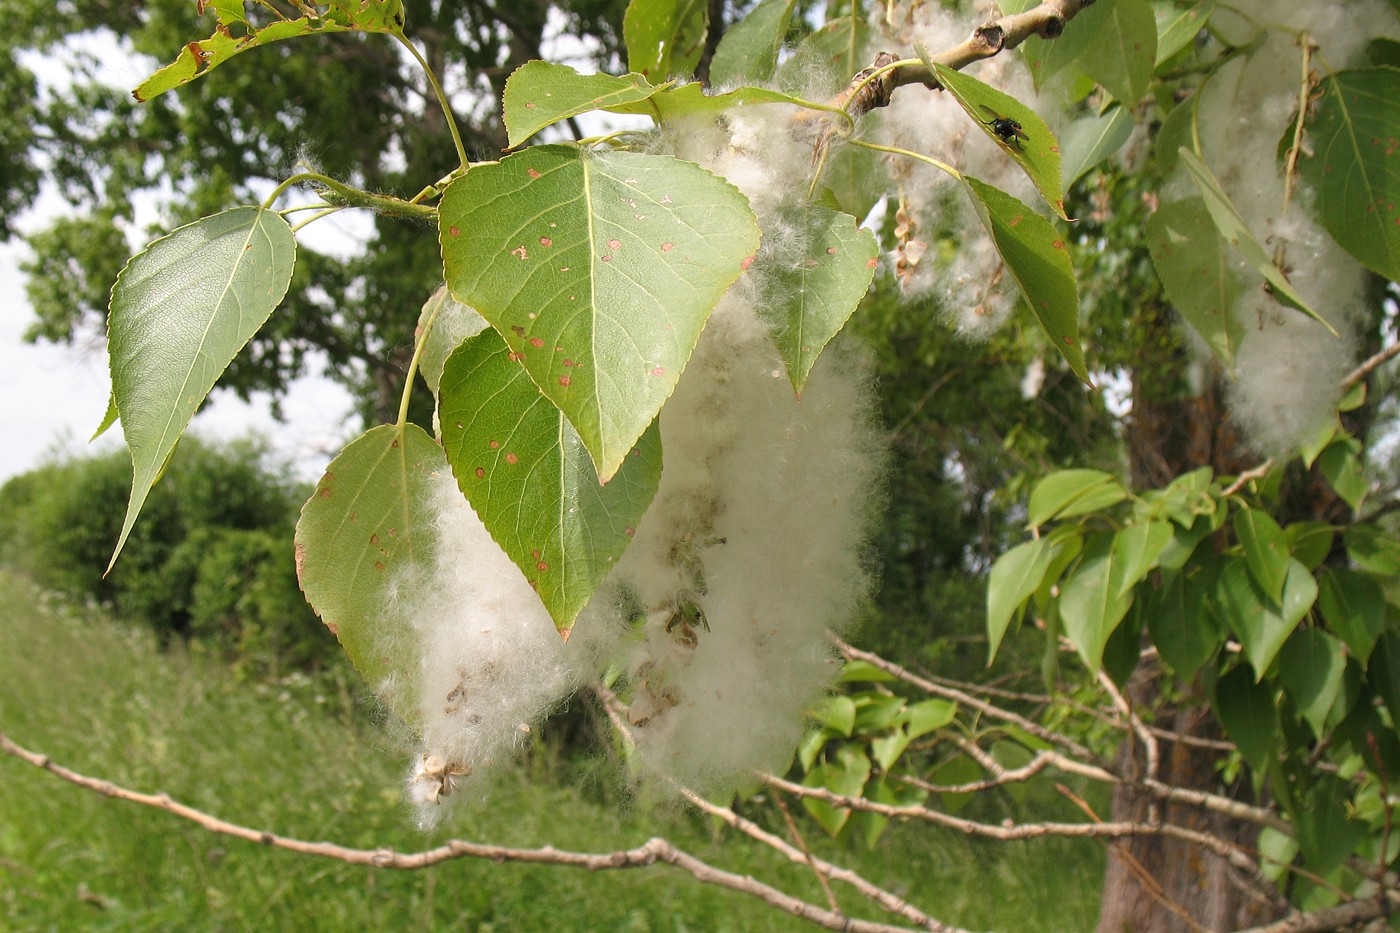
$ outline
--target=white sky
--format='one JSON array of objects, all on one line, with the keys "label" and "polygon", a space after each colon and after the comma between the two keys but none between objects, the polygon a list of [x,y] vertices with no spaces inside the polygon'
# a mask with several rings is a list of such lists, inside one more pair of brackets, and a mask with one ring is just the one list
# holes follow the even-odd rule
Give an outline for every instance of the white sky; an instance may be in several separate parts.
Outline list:
[{"label": "white sky", "polygon": [[[0,445],[0,481],[33,468],[48,458],[120,446],[119,424],[90,448],[87,441],[105,414],[109,385],[105,346],[100,334],[91,333],[82,345],[25,344],[21,336],[34,318],[25,296],[19,265],[27,254],[21,238],[0,245],[0,426],[6,442]],[[258,432],[270,440],[274,456],[292,463],[299,475],[312,480],[360,427],[351,415],[351,396],[336,384],[315,374],[293,382],[283,401],[284,422],[273,420],[267,396],[248,404],[217,389],[192,423],[190,432],[203,437],[229,438]],[[132,87],[159,65],[123,48],[110,33],[94,33],[69,41],[72,46],[94,56],[101,80],[119,87]],[[304,246],[344,254],[358,245],[356,218],[340,216],[318,223],[298,236]],[[564,32],[566,21],[556,17],[546,44],[555,60],[588,59],[588,50]],[[51,58],[29,54],[23,61],[49,87],[61,87],[70,79],[64,65]],[[22,230],[39,230],[48,218],[70,208],[51,194],[41,196],[38,205],[19,220]],[[615,127],[616,120],[599,121],[599,132]]]},{"label": "white sky", "polygon": [[[0,246],[0,425],[6,441],[0,445],[0,482],[32,468],[49,458],[115,449],[121,445],[119,425],[89,448],[88,440],[105,413],[110,384],[103,335],[90,330],[75,346],[24,343],[22,334],[35,318],[24,294],[24,278],[18,267],[28,254],[22,236]],[[319,372],[291,384],[283,403],[284,423],[272,419],[269,396],[264,394],[249,404],[217,389],[192,423],[190,431],[199,436],[224,439],[258,433],[269,439],[274,457],[292,463],[298,474],[308,479],[318,477],[329,460],[349,440],[358,426],[351,415],[351,398],[343,388],[319,376]],[[90,34],[72,43],[97,58],[101,80],[119,87],[135,86],[155,65],[120,47],[110,34]],[[334,219],[308,230],[303,242],[321,249],[339,250],[352,249],[354,224]],[[48,219],[72,208],[48,190],[19,221],[21,231],[31,232],[42,228]],[[69,79],[63,64],[31,54],[23,60],[47,87],[61,86]]]},{"label": "white sky", "polygon": [[[20,243],[0,244],[0,421],[6,441],[0,445],[0,481],[33,468],[49,456],[110,449],[121,444],[119,425],[90,449],[86,443],[104,415],[110,386],[104,344],[95,336],[84,345],[24,344],[22,334],[34,317],[24,296],[22,276],[18,268],[24,248]],[[315,478],[353,430],[349,394],[325,378],[311,377],[294,382],[284,403],[285,424],[273,420],[267,396],[247,405],[230,394],[216,392],[193,422],[192,432],[204,437],[229,438],[257,431],[270,438],[275,456],[293,462],[300,476]]]}]

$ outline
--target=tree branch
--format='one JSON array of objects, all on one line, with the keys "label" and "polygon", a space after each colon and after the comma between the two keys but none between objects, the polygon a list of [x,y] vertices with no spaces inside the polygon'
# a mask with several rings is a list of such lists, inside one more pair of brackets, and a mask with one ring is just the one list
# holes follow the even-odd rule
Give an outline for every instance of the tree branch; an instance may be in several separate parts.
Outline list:
[{"label": "tree branch", "polygon": [[[651,867],[659,862],[678,868],[703,883],[716,885],[756,898],[781,911],[825,928],[850,933],[908,933],[909,928],[847,917],[802,900],[748,876],[742,876],[713,866],[658,836],[634,848],[602,853],[581,853],[550,848],[523,849],[453,840],[431,849],[406,854],[388,849],[355,849],[331,843],[299,840],[232,823],[174,800],[169,795],[140,793],[99,778],[89,777],[55,763],[45,755],[23,748],[0,732],[0,751],[48,772],[65,781],[112,798],[162,810],[209,831],[272,847],[353,864],[385,869],[416,870],[462,858],[575,867],[595,871]],[[961,933],[931,920],[923,929]]]},{"label": "tree branch", "polygon": [[1010,723],[1043,740],[1064,749],[1074,757],[1103,766],[1103,762],[1086,747],[1066,737],[1045,728],[1023,717],[986,702],[964,691],[944,686],[914,674],[906,669],[875,654],[855,648],[837,636],[829,633],[831,640],[848,660],[862,660],[930,694],[959,702],[992,718]]},{"label": "tree branch", "polygon": [[1259,874],[1259,865],[1241,848],[1213,835],[1168,823],[1152,824],[1125,822],[1099,823],[1078,823],[1050,822],[989,824],[954,816],[918,805],[891,805],[834,793],[824,788],[803,786],[769,774],[759,774],[760,779],[767,785],[795,796],[819,799],[835,807],[875,813],[898,819],[913,819],[956,830],[965,834],[1006,841],[1046,837],[1085,838],[1123,838],[1137,836],[1166,836],[1197,845],[1226,860],[1235,867],[1254,876]]}]

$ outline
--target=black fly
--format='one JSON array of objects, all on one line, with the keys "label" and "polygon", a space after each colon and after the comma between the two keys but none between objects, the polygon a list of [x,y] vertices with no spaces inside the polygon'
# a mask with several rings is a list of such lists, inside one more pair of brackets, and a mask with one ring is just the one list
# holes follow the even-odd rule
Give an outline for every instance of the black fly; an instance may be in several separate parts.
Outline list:
[{"label": "black fly", "polygon": [[1017,149],[1023,150],[1019,140],[1030,138],[1018,121],[1001,115],[986,105],[979,105],[981,110],[985,112],[991,119],[981,121],[991,128],[993,133],[1005,143],[1014,144]]}]

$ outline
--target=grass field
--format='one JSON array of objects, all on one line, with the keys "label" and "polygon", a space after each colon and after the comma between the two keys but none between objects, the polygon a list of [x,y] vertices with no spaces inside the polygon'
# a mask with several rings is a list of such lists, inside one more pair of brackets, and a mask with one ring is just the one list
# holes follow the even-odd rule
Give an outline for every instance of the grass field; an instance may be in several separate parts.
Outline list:
[{"label": "grass field", "polygon": [[[561,758],[543,741],[501,781],[485,804],[462,805],[431,835],[415,830],[399,793],[404,754],[359,705],[359,684],[348,678],[297,679],[271,686],[237,681],[220,663],[179,650],[160,651],[147,635],[43,597],[25,581],[0,570],[0,732],[76,770],[146,792],[160,791],[226,819],[291,836],[368,848],[422,849],[451,837],[508,845],[599,851],[628,847],[660,834],[719,867],[756,876],[818,904],[825,899],[810,873],[690,812],[642,806],[611,776],[608,764]],[[527,931],[782,931],[809,928],[749,898],[704,885],[668,867],[592,874],[575,869],[460,861],[417,872],[374,870],[270,849],[209,833],[167,814],[99,796],[8,756],[0,757],[0,930],[224,931],[407,930]],[[920,827],[892,826],[874,853],[807,836],[815,850],[906,896],[936,917],[971,929],[1073,931],[1093,929],[1103,858],[1093,843],[983,844]],[[855,915],[879,918],[850,891],[834,888],[842,906]]]}]

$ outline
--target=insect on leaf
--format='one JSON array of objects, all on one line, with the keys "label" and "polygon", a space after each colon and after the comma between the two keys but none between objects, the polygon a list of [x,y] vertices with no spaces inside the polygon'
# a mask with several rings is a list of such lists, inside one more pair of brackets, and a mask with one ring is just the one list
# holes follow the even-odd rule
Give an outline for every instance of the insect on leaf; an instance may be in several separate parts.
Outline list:
[{"label": "insect on leaf", "polygon": [[1038,114],[1014,98],[966,74],[928,60],[925,53],[925,60],[937,78],[963,109],[1022,169],[1035,185],[1046,202],[1057,215],[1066,220],[1059,142]]}]

